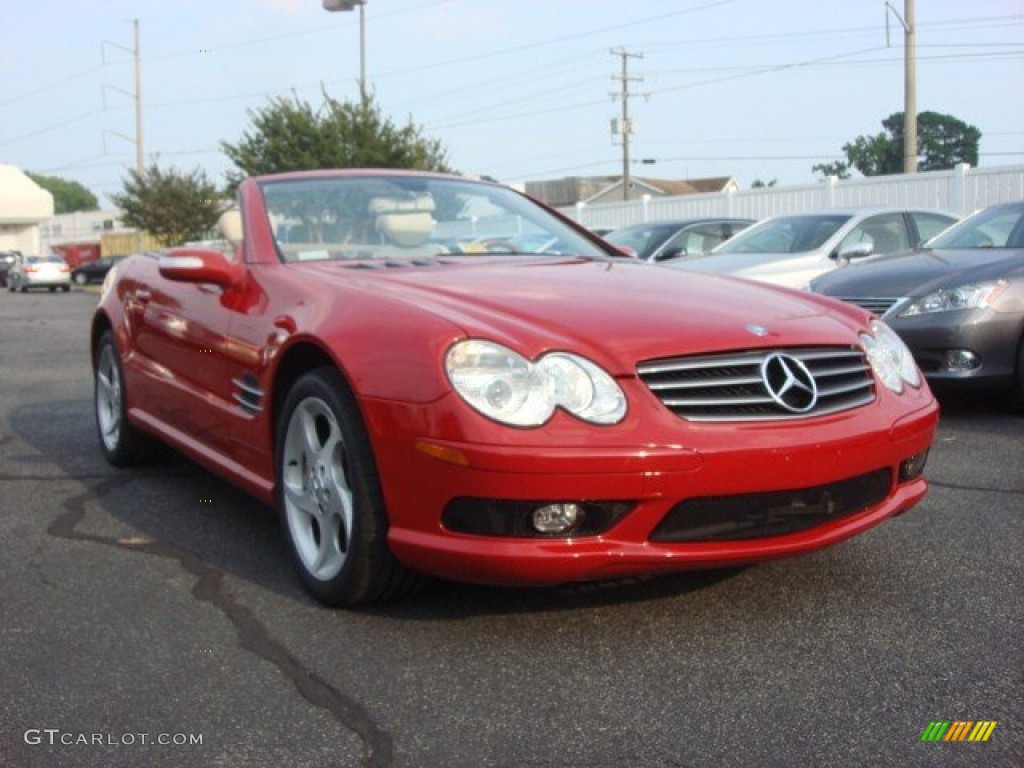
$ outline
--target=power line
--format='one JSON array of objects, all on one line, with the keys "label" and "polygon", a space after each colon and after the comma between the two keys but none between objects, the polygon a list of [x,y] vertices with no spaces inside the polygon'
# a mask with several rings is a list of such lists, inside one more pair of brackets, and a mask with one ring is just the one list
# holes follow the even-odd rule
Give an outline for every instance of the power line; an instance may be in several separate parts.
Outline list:
[{"label": "power line", "polygon": [[0,146],[5,146],[42,135],[85,120],[94,116],[101,114],[104,110],[95,110],[63,121],[59,123],[35,130],[0,142]]},{"label": "power line", "polygon": [[87,76],[104,68],[106,64],[101,64],[77,73],[66,77],[57,82],[14,97],[0,103],[0,107],[6,106],[49,92],[69,83]]}]

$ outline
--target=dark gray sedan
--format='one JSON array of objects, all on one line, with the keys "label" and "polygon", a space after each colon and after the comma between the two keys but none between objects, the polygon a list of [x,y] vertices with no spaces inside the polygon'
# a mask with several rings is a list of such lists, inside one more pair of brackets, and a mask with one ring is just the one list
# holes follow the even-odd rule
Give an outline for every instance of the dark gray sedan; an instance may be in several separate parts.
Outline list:
[{"label": "dark gray sedan", "polygon": [[996,206],[980,211],[932,239],[918,250],[889,255],[861,264],[852,264],[811,281],[811,290],[850,302],[877,313],[906,341],[925,375],[932,384],[963,383],[995,385],[1009,392],[1012,404],[1024,409],[1024,201]]}]

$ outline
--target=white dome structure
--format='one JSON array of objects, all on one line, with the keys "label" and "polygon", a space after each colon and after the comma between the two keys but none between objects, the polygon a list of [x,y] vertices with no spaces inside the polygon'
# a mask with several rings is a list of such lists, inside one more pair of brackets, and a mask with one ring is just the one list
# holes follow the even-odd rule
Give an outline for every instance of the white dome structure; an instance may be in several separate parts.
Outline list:
[{"label": "white dome structure", "polygon": [[53,217],[54,213],[54,203],[51,193],[43,189],[19,169],[11,165],[0,164],[0,250],[16,250],[26,253],[38,253],[40,243],[39,224]]}]

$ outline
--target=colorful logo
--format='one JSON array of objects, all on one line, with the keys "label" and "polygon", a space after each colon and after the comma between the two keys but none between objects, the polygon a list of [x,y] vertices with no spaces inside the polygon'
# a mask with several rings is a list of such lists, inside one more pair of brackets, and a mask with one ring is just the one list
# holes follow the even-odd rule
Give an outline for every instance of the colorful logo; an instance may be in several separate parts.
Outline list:
[{"label": "colorful logo", "polygon": [[921,742],[958,741],[982,742],[988,740],[997,724],[997,721],[931,721],[921,736]]}]

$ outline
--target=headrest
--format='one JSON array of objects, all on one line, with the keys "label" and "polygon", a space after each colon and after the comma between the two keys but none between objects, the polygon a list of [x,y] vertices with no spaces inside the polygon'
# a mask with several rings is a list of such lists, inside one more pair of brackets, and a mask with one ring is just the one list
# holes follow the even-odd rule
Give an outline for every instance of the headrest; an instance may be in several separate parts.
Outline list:
[{"label": "headrest", "polygon": [[393,213],[391,214],[379,214],[376,218],[376,226],[378,231],[389,241],[401,247],[414,247],[424,244],[428,239],[433,231],[435,221],[429,213]]},{"label": "headrest", "polygon": [[375,215],[399,213],[429,213],[435,210],[433,198],[428,195],[420,195],[400,198],[380,197],[371,199],[368,207],[370,212]]},{"label": "headrest", "polygon": [[243,231],[241,215],[239,209],[230,209],[221,214],[217,223],[217,227],[222,236],[230,243],[235,244],[242,242],[243,238]]},{"label": "headrest", "polygon": [[387,240],[401,247],[416,247],[426,242],[433,230],[435,222],[431,214],[434,209],[434,201],[430,196],[423,195],[407,198],[373,198],[369,204],[369,211],[376,216],[376,228]]}]

